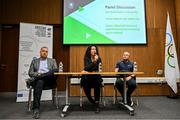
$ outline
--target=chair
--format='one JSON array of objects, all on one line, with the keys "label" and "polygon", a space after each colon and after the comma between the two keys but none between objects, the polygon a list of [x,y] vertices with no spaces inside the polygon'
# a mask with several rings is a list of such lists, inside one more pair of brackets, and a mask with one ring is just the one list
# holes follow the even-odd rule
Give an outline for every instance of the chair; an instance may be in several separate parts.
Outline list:
[{"label": "chair", "polygon": [[[58,97],[57,91],[57,87],[49,88],[46,87],[42,89],[45,90],[52,89],[52,96],[53,104],[55,104],[57,109],[59,108]],[[28,101],[28,111],[31,111],[32,105],[32,100],[31,102],[32,98],[32,92],[33,86],[30,86],[29,90]]]},{"label": "chair", "polygon": [[[133,102],[134,103],[133,106],[135,105],[136,106],[140,105],[139,104],[138,96],[139,94],[138,84],[136,84],[136,88],[134,92],[134,96],[132,100],[132,97],[131,99]],[[115,85],[115,84],[114,82],[114,86],[113,97],[113,104],[116,104],[117,102],[117,91],[118,91]]]},{"label": "chair", "polygon": [[[105,100],[104,100],[104,91],[106,91],[104,90],[104,83],[103,82],[101,82],[101,88],[100,88],[100,102],[103,103],[104,106],[106,106]],[[83,105],[82,104],[83,104],[83,96],[82,95],[83,94],[83,87],[80,81],[80,107],[83,108]],[[80,80],[81,81],[81,80]]]}]

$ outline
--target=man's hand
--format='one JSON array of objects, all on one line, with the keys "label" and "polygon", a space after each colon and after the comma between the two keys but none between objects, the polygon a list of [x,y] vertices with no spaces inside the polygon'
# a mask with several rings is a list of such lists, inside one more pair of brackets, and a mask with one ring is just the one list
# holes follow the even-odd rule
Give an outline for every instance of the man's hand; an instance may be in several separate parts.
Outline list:
[{"label": "man's hand", "polygon": [[37,77],[41,76],[42,73],[38,73],[37,76]]},{"label": "man's hand", "polygon": [[124,79],[127,81],[128,81],[133,77],[129,76]]},{"label": "man's hand", "polygon": [[131,77],[135,77],[137,75],[133,74],[132,73]]}]

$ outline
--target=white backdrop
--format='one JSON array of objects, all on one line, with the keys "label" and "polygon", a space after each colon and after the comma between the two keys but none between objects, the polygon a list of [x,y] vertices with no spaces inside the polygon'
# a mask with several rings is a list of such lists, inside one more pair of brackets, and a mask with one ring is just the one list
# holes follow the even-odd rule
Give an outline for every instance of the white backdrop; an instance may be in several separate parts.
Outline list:
[{"label": "white backdrop", "polygon": [[[26,87],[25,79],[29,78],[28,73],[28,72],[32,59],[38,58],[39,56],[39,52],[41,47],[46,46],[48,47],[48,57],[52,58],[53,42],[53,27],[48,25],[33,24],[27,23],[20,23],[20,27],[19,44],[19,54],[18,73],[18,83],[17,98],[17,102],[21,102],[29,100],[28,99],[28,90]],[[46,90],[44,91],[43,91],[41,100],[51,100],[52,98],[52,94],[51,90]]]}]

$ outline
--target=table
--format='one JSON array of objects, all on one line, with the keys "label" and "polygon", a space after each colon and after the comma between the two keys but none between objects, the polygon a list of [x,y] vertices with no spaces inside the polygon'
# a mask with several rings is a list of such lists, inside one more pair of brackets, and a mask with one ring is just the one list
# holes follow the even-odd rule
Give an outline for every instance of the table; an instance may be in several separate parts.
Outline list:
[{"label": "table", "polygon": [[[70,107],[69,96],[69,78],[74,77],[81,77],[81,75],[100,75],[103,77],[101,78],[109,76],[114,77],[118,77],[118,75],[134,74],[137,75],[144,74],[144,72],[59,72],[57,73],[53,73],[56,75],[62,75],[66,77],[66,98],[65,105],[61,113],[61,117],[64,117],[65,116],[67,112],[69,107]],[[123,106],[129,110],[130,114],[130,115],[134,115],[134,110],[131,106],[127,105],[126,92],[126,80],[124,80],[124,104],[122,104]]]}]

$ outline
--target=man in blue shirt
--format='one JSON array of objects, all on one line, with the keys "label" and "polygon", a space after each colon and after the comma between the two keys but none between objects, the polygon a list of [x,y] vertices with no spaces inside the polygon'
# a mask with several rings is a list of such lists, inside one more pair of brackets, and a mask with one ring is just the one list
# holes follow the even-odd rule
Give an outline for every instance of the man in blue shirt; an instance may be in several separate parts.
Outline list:
[{"label": "man in blue shirt", "polygon": [[[126,80],[127,86],[128,86],[127,95],[127,104],[131,106],[132,106],[131,95],[132,94],[136,87],[136,79],[135,75],[131,74],[133,75],[120,75],[117,79],[115,85],[118,90],[121,94],[123,98],[123,103],[124,101],[124,83],[123,79]],[[117,62],[115,69],[115,72],[133,72],[134,66],[133,62],[132,62],[129,60],[130,54],[129,52],[124,52],[123,55],[123,59],[121,61]]]}]

